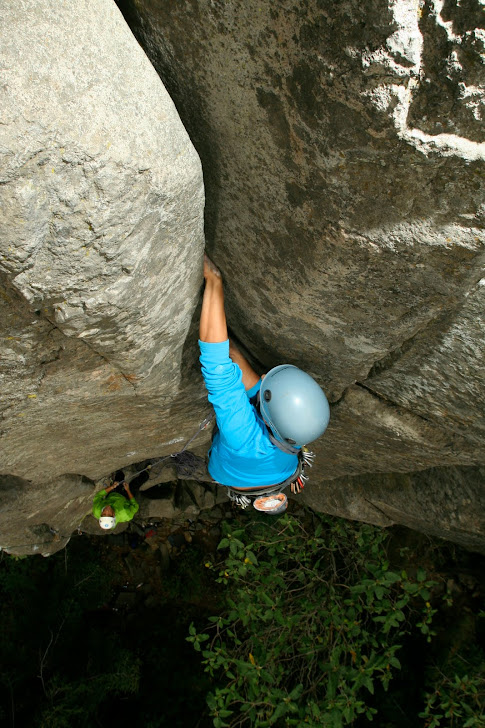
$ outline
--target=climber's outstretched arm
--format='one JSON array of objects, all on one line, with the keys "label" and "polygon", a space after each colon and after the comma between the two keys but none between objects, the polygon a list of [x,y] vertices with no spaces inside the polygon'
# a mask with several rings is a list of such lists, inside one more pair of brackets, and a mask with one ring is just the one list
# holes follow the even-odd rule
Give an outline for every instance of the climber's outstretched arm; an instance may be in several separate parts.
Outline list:
[{"label": "climber's outstretched arm", "polygon": [[224,297],[222,279],[220,272],[207,256],[204,256],[204,268],[205,288],[200,319],[199,336],[201,341],[209,343],[215,343],[227,341],[228,335],[224,305]]},{"label": "climber's outstretched arm", "polygon": [[[200,340],[209,343],[218,343],[228,340],[228,334],[224,306],[224,297],[221,273],[205,254],[204,259],[204,270],[205,286],[200,321],[199,336]],[[255,372],[242,354],[231,339],[229,353],[231,360],[238,365],[242,372],[242,379],[246,391],[252,388],[260,379],[259,375]]]}]

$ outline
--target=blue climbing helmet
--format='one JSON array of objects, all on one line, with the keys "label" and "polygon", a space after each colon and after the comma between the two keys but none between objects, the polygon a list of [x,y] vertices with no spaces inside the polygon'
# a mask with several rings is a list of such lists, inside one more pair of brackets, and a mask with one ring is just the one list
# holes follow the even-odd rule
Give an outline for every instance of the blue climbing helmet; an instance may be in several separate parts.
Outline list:
[{"label": "blue climbing helmet", "polygon": [[265,422],[271,429],[276,438],[292,445],[303,446],[315,440],[323,434],[329,422],[330,414],[328,401],[322,389],[311,376],[293,365],[284,364],[271,369],[263,379],[260,391],[260,412]]}]

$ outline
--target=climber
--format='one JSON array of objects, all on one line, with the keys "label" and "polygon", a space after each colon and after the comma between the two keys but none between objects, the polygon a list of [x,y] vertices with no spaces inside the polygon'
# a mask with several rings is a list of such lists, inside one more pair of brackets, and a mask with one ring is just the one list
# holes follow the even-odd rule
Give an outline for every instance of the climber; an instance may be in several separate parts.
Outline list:
[{"label": "climber", "polygon": [[122,481],[123,486],[129,500],[119,493],[110,493],[122,483],[116,482],[96,494],[93,501],[93,507],[92,512],[95,518],[99,519],[99,525],[104,530],[112,530],[118,523],[129,522],[139,510],[139,506],[132,493],[129,485],[126,481]]},{"label": "climber", "polygon": [[206,255],[204,261],[205,286],[199,329],[200,362],[209,400],[214,407],[217,427],[209,454],[208,471],[215,481],[237,492],[243,491],[248,495],[266,487],[272,488],[279,484],[291,484],[292,492],[298,492],[303,486],[301,463],[305,445],[323,435],[329,420],[329,406],[323,391],[311,376],[294,366],[284,364],[274,368],[260,378],[228,337],[222,278],[218,269]]}]

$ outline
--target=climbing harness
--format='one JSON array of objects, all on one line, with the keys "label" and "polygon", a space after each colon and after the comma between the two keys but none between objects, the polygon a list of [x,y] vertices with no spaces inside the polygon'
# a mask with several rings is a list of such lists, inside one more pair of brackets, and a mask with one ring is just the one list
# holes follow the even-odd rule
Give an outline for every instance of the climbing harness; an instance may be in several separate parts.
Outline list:
[{"label": "climbing harness", "polygon": [[[245,488],[227,487],[228,497],[235,505],[244,510],[252,503],[257,510],[277,515],[287,509],[287,497],[281,492],[289,486],[294,494],[300,493],[304,488],[310,476],[304,474],[304,468],[313,466],[315,454],[304,447],[297,451],[298,457],[298,465],[296,471],[287,479],[280,484],[250,488]],[[279,505],[270,501],[275,499],[279,499]],[[282,494],[284,498],[277,498]]]}]

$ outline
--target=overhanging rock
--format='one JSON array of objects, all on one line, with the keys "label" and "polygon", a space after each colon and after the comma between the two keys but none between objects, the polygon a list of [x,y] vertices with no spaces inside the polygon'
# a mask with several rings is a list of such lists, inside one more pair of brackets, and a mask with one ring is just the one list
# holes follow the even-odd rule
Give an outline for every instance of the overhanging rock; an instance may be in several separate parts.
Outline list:
[{"label": "overhanging rock", "polygon": [[[0,52],[2,83],[0,138],[1,185],[0,190],[0,321],[2,340],[0,408],[0,473],[20,478],[43,499],[43,484],[72,472],[95,479],[129,463],[172,450],[174,442],[189,436],[207,406],[201,380],[190,376],[182,362],[196,358],[194,335],[187,340],[202,281],[203,219],[204,193],[200,160],[159,77],[131,33],[115,4],[108,0],[88,0],[77,3],[27,1],[3,5]],[[15,530],[14,513],[9,513],[9,529]]]},{"label": "overhanging rock", "polygon": [[[149,0],[117,0],[129,23],[164,81],[201,156],[206,181],[208,238],[211,254],[222,269],[226,281],[229,324],[265,369],[285,361],[311,371],[328,394],[333,407],[329,430],[314,447],[319,453],[309,489],[337,485],[335,478],[378,474],[380,503],[385,503],[387,481],[393,522],[400,522],[390,474],[424,471],[441,466],[470,468],[484,464],[484,323],[483,319],[485,224],[484,48],[483,9],[480,3],[415,2],[411,0],[273,1],[160,3]],[[450,524],[460,503],[460,478],[447,479],[447,494],[457,487],[456,500],[441,499],[432,514],[431,532],[453,533]],[[428,505],[420,509],[415,489],[408,490],[416,506],[402,512],[402,522],[423,529]],[[471,511],[463,506],[459,530],[484,538]],[[478,476],[470,477],[470,496],[480,509],[483,486]],[[355,496],[353,516],[365,518],[369,507]],[[423,489],[432,487],[423,475]]]}]

